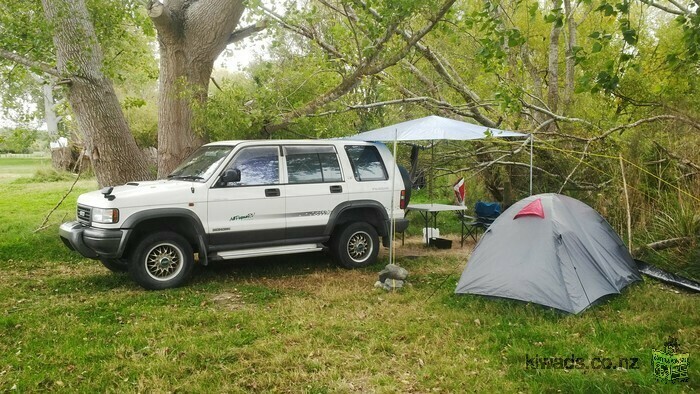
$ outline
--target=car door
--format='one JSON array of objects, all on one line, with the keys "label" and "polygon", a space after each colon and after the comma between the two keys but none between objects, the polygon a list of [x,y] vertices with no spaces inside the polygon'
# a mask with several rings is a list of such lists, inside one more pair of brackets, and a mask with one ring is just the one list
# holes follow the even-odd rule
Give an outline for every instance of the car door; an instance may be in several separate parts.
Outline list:
[{"label": "car door", "polygon": [[272,246],[283,241],[285,237],[285,186],[281,184],[280,151],[278,146],[267,146],[246,146],[237,151],[226,169],[238,169],[240,173],[240,181],[223,184],[219,181],[209,190],[208,217],[208,231],[213,250],[230,250],[253,247]]},{"label": "car door", "polygon": [[348,200],[348,194],[339,162],[337,151],[333,145],[291,145],[283,147],[287,179],[286,191],[287,195],[286,209],[287,229],[287,239],[311,242],[321,242],[332,211],[338,205]]}]

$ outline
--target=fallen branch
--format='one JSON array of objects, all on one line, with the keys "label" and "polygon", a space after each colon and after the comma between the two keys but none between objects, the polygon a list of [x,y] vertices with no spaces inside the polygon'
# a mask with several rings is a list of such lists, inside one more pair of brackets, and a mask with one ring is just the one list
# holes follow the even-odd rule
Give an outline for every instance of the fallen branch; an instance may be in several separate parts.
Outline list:
[{"label": "fallen branch", "polygon": [[573,169],[568,175],[562,184],[558,192],[560,195],[565,186],[569,181],[586,158],[588,150],[590,145],[590,141],[586,143],[586,144],[579,161]]},{"label": "fallen branch", "polygon": [[672,248],[688,245],[699,237],[678,237],[676,238],[668,239],[654,242],[650,243],[638,248],[635,248],[632,253],[634,256],[638,255],[645,250],[648,249],[655,251],[659,251],[667,249]]},{"label": "fallen branch", "polygon": [[653,142],[656,146],[670,157],[678,161],[682,164],[688,167],[690,167],[696,170],[700,170],[700,165],[697,164],[693,162],[688,159],[682,157],[671,152],[666,148],[662,146],[658,143],[658,142],[654,141]]},{"label": "fallen branch", "polygon": [[63,196],[60,200],[46,216],[39,227],[33,231],[33,234],[43,230],[48,227],[46,224],[51,216],[60,206],[71,193],[80,178],[82,171],[82,163],[84,155],[85,154],[81,154],[81,157],[79,162],[78,173],[75,180],[70,187],[67,193],[63,195]]}]

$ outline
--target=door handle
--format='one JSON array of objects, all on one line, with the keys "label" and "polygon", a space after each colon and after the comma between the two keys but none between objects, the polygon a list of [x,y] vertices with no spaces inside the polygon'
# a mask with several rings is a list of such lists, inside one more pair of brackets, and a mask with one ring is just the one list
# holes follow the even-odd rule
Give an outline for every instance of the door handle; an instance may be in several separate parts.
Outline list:
[{"label": "door handle", "polygon": [[333,193],[341,193],[342,191],[343,190],[341,185],[334,185],[330,186],[330,192]]},{"label": "door handle", "polygon": [[273,188],[269,189],[265,189],[265,196],[268,197],[276,197],[280,196],[280,190],[277,188]]}]

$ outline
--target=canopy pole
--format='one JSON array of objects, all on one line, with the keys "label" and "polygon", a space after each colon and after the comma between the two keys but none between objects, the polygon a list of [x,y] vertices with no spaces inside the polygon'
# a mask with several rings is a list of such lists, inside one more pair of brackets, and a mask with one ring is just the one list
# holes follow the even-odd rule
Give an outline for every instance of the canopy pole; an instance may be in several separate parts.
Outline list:
[{"label": "canopy pole", "polygon": [[397,147],[398,129],[395,129],[394,139],[393,144],[393,159],[392,180],[391,203],[391,207],[389,243],[389,263],[393,265],[395,258],[394,248],[395,222],[395,213],[394,215],[395,207],[394,208],[395,200],[395,186],[397,162]]},{"label": "canopy pole", "polygon": [[534,136],[531,132],[530,135],[530,158],[529,179],[530,184],[529,191],[530,197],[533,193],[533,144]]},{"label": "canopy pole", "polygon": [[[431,173],[429,187],[429,195],[430,203],[433,204],[433,185],[435,177],[434,158],[434,144],[435,146],[434,140],[431,140]],[[428,231],[427,228],[426,231]]]}]

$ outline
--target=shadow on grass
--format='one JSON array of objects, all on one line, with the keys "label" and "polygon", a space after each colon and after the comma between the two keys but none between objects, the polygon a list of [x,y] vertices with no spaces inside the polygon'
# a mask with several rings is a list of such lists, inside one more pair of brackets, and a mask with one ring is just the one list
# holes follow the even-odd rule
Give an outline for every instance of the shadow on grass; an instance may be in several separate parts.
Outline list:
[{"label": "shadow on grass", "polygon": [[324,253],[306,253],[293,255],[263,257],[210,262],[206,267],[198,267],[195,273],[197,282],[209,281],[213,278],[234,279],[232,280],[246,279],[250,280],[296,276],[306,276],[314,273],[335,271],[340,268],[332,261],[331,257]]}]

